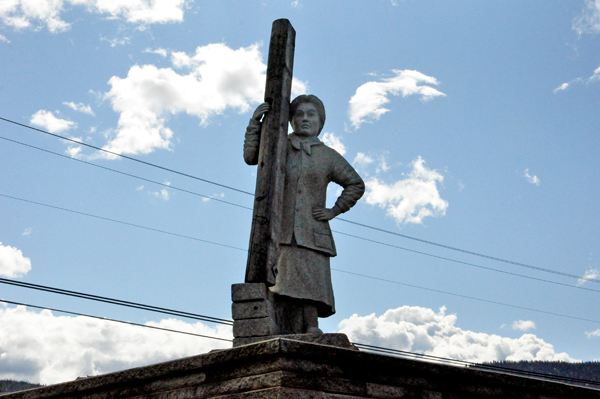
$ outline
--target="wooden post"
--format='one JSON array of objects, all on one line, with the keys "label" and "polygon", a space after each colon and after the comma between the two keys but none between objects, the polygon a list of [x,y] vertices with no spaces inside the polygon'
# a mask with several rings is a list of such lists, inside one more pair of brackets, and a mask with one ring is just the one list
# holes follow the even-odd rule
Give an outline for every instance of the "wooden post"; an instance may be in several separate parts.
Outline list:
[{"label": "wooden post", "polygon": [[254,208],[245,283],[265,283],[270,286],[276,282],[273,270],[278,258],[278,242],[280,234],[282,214],[282,206],[286,161],[287,136],[295,43],[295,31],[288,19],[280,19],[273,22],[268,59],[265,99],[271,106],[271,110],[263,119],[259,152]]}]

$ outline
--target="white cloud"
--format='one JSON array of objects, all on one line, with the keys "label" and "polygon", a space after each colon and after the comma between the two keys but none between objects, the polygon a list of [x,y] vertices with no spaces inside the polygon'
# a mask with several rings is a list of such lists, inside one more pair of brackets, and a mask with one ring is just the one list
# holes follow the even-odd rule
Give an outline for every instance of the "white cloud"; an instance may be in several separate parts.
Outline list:
[{"label": "white cloud", "polygon": [[366,181],[366,203],[373,205],[377,205],[387,210],[387,214],[392,217],[399,223],[421,223],[425,217],[436,216],[444,216],[449,203],[441,198],[436,184],[443,181],[443,176],[435,170],[426,169],[423,158],[419,157],[411,164],[412,170],[405,179],[388,184],[374,177]]},{"label": "white cloud", "polygon": [[524,176],[529,183],[534,184],[538,186],[540,185],[540,179],[535,175],[533,175],[533,176],[529,174],[529,169],[525,169],[524,173],[523,177]]},{"label": "white cloud", "polygon": [[333,133],[329,132],[326,132],[320,137],[325,144],[326,145],[334,149],[339,153],[344,156],[346,152],[346,148],[345,146],[341,141],[341,137],[337,136]]},{"label": "white cloud", "polygon": [[158,192],[148,192],[154,196],[163,200],[166,201],[170,199],[170,194],[166,189],[162,189]]},{"label": "white cloud", "polygon": [[385,347],[472,362],[487,362],[497,360],[517,361],[521,360],[576,361],[566,353],[556,353],[553,346],[532,334],[523,334],[520,338],[514,339],[496,335],[463,330],[455,326],[457,315],[446,315],[444,306],[437,313],[431,309],[414,306],[404,306],[396,309],[391,309],[378,317],[374,314],[363,316],[354,315],[340,322],[340,332],[347,334],[351,341]]},{"label": "white cloud", "polygon": [[[31,260],[23,255],[22,251],[14,247],[2,245],[0,241],[0,276],[12,278],[19,277],[26,274],[27,272],[31,270]],[[0,353],[2,353],[1,349]]]},{"label": "white cloud", "polygon": [[577,285],[580,286],[582,285],[591,279],[597,279],[600,275],[600,271],[597,269],[590,267],[590,268],[586,270],[584,275],[582,278],[578,279]]},{"label": "white cloud", "polygon": [[395,77],[383,79],[379,82],[371,81],[360,86],[352,97],[349,102],[350,106],[349,112],[350,120],[353,126],[358,129],[362,123],[376,121],[385,113],[390,111],[382,106],[389,102],[388,95],[401,95],[404,97],[411,95],[420,95],[422,101],[428,101],[438,96],[445,96],[445,94],[429,86],[418,84],[423,83],[434,85],[440,84],[434,77],[430,77],[414,70],[393,70]]},{"label": "white cloud", "polygon": [[0,35],[0,42],[3,42],[10,43],[10,39],[9,41],[4,35]]},{"label": "white cloud", "polygon": [[373,163],[374,161],[372,157],[361,152],[358,152],[353,162],[353,163],[358,165],[364,167]]},{"label": "white cloud", "polygon": [[218,194],[216,193],[212,195],[213,196],[203,198],[202,200],[203,202],[207,202],[214,198],[219,198],[219,197],[223,198],[225,195],[224,193]]},{"label": "white cloud", "polygon": [[79,112],[95,116],[94,112],[93,111],[89,105],[86,105],[82,103],[67,102],[63,102],[63,104],[67,106],[73,110],[77,112]]},{"label": "white cloud", "polygon": [[536,326],[534,321],[529,320],[525,321],[523,320],[517,320],[519,321],[514,321],[511,326],[513,330],[527,331],[532,329],[536,329]]},{"label": "white cloud", "polygon": [[595,82],[600,81],[600,66],[594,70],[592,75],[588,78],[584,78],[580,77],[574,79],[569,82],[562,84],[553,90],[554,95],[559,92],[564,91],[570,87],[575,83],[586,84],[594,83]]},{"label": "white cloud", "polygon": [[[231,343],[180,334],[166,332],[84,317],[56,316],[50,311],[33,312],[22,306],[11,308],[0,306],[0,351],[2,358],[0,365],[0,378],[5,379],[24,380],[46,384],[51,384],[72,380],[80,376],[96,375],[165,361],[207,352],[213,349],[231,347]],[[173,319],[164,319],[157,322],[146,322],[147,325],[230,339],[232,334],[230,326],[219,325],[213,328],[198,322],[193,324]]]},{"label": "white cloud", "polygon": [[139,185],[141,186],[136,187],[136,191],[140,191],[144,189],[144,185]]},{"label": "white cloud", "polygon": [[22,236],[27,236],[31,235],[32,231],[32,228],[27,228],[23,231]]},{"label": "white cloud", "polygon": [[588,77],[588,82],[591,82],[600,81],[600,67],[599,67],[595,69],[593,74],[589,79]]},{"label": "white cloud", "polygon": [[600,329],[597,329],[597,330],[589,332],[585,332],[585,333],[588,338],[588,339],[594,337],[600,337]]},{"label": "white cloud", "polygon": [[158,68],[153,65],[133,66],[125,78],[114,76],[109,81],[111,89],[104,97],[111,102],[113,110],[120,113],[117,130],[104,148],[113,152],[131,154],[146,154],[158,149],[169,149],[173,133],[166,125],[168,116],[173,114],[186,113],[200,118],[201,125],[206,125],[212,117],[221,114],[228,108],[233,108],[243,113],[250,109],[250,103],[261,103],[264,90],[266,65],[262,61],[262,57],[257,44],[235,50],[219,43],[196,48],[196,53],[190,56],[182,52],[173,52],[171,58],[174,68],[184,70],[185,74],[180,74],[171,68]]},{"label": "white cloud", "polygon": [[573,27],[580,35],[584,33],[600,33],[600,0],[585,0],[585,7],[582,12],[579,18],[574,21]]},{"label": "white cloud", "polygon": [[357,168],[364,169],[360,172],[365,176],[369,176],[369,172],[366,168],[370,166],[375,165],[375,173],[377,174],[388,171],[390,168],[387,162],[386,158],[388,154],[388,151],[384,151],[378,155],[368,155],[361,152],[358,152],[353,162]]},{"label": "white cloud", "polygon": [[65,151],[66,154],[73,158],[80,159],[82,158],[82,150],[81,146],[69,146]]},{"label": "white cloud", "polygon": [[31,116],[30,123],[43,128],[47,130],[51,133],[55,133],[63,131],[69,130],[76,127],[76,123],[65,119],[61,119],[56,117],[51,111],[44,110],[40,110]]},{"label": "white cloud", "polygon": [[144,53],[152,53],[160,55],[163,57],[166,57],[168,53],[166,49],[160,48],[155,49],[153,50],[149,48],[148,47],[145,51],[144,49]]},{"label": "white cloud", "polygon": [[293,78],[292,81],[291,94],[292,98],[294,98],[300,95],[305,94],[306,94],[308,90],[308,84],[295,78]]},{"label": "white cloud", "polygon": [[7,0],[0,3],[0,19],[5,24],[20,29],[30,27],[35,24],[45,25],[50,32],[57,33],[70,29],[71,24],[61,19],[61,14],[75,6],[83,6],[88,12],[106,15],[113,19],[122,19],[130,23],[139,24],[145,24],[179,22],[183,21],[186,0]]},{"label": "white cloud", "polygon": [[562,84],[553,90],[554,95],[555,94],[561,91],[563,91],[567,89],[570,85],[570,83],[564,83]]},{"label": "white cloud", "polygon": [[130,43],[130,38],[128,37],[123,37],[110,39],[106,37],[102,36],[100,39],[101,41],[105,41],[109,43],[111,47],[121,46],[125,46],[125,45]]}]

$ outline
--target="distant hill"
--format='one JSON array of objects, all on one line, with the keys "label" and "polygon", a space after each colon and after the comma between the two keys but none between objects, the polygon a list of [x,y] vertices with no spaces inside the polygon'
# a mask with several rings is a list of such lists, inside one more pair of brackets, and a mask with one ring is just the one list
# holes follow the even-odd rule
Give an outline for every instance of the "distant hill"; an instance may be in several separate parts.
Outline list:
[{"label": "distant hill", "polygon": [[[600,362],[589,362],[575,363],[551,361],[521,361],[517,362],[509,361],[496,361],[482,364],[524,371],[534,372],[555,375],[565,377],[580,379],[591,380],[600,383]],[[600,389],[600,385],[590,384],[582,384],[572,383],[579,385],[588,386],[592,388]]]},{"label": "distant hill", "polygon": [[0,393],[14,392],[34,388],[40,387],[43,385],[30,383],[29,382],[9,380],[0,380]]}]

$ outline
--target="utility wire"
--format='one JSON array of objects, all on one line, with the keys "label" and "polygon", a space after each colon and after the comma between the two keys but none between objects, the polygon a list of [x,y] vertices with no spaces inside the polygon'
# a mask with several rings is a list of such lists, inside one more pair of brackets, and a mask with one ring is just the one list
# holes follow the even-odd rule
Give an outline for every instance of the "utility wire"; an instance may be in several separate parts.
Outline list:
[{"label": "utility wire", "polygon": [[[333,270],[362,277],[406,286],[445,294],[464,298],[478,301],[500,305],[515,308],[546,314],[573,319],[591,322],[600,324],[600,321],[572,316],[546,311],[540,310],[488,300],[434,289],[403,283],[357,273],[331,268]],[[96,218],[122,224],[177,236],[191,239],[229,248],[240,250],[247,252],[247,250],[241,248],[219,243],[199,239],[174,233],[167,232],[160,230],[102,217],[85,213],[45,204],[40,203],[6,195],[0,194],[1,197],[5,197],[39,205]]]},{"label": "utility wire", "polygon": [[598,292],[600,293],[600,290],[579,286],[567,284],[520,274],[484,266],[435,255],[394,245],[346,233],[334,230],[331,230],[335,233],[355,238],[361,240],[410,252],[434,258],[478,268],[485,270],[492,271],[528,279],[562,286],[589,291]]},{"label": "utility wire", "polygon": [[487,255],[450,246],[402,234],[376,227],[352,221],[338,217],[335,219],[348,223],[373,230],[420,242],[463,253],[496,261],[545,272],[592,282],[600,283],[600,280],[592,278],[571,274],[550,269],[543,268],[522,263],[512,261]]},{"label": "utility wire", "polygon": [[92,166],[130,177],[140,180],[163,186],[172,189],[201,197],[207,199],[212,200],[234,206],[250,210],[254,210],[252,208],[234,203],[209,196],[184,189],[142,177],[99,165],[52,151],[21,142],[1,136],[0,139],[2,139],[17,144],[28,147],[58,156]]},{"label": "utility wire", "polygon": [[114,319],[96,316],[68,311],[46,307],[44,307],[28,304],[10,301],[4,299],[0,299],[0,303],[4,302],[9,304],[25,306],[38,309],[54,311],[77,316],[82,316],[102,320],[137,326],[170,332],[189,335],[194,336],[230,342],[233,340],[211,336],[169,329],[142,324]]},{"label": "utility wire", "polygon": [[[412,359],[433,361],[437,363],[456,366],[457,365],[471,367],[477,369],[483,369],[487,371],[499,371],[516,375],[522,375],[566,382],[571,382],[585,384],[600,385],[598,381],[561,376],[550,374],[515,369],[499,366],[476,363],[436,356],[371,345],[353,342],[354,345],[361,349],[373,352],[383,353]],[[100,320],[113,322],[163,331],[229,342],[233,340],[228,339],[176,330],[142,324],[103,317],[96,316],[75,312],[12,301],[0,299],[1,302],[19,306],[24,306],[37,309],[47,310],[77,316],[81,316]]]},{"label": "utility wire", "polygon": [[233,323],[231,320],[218,318],[187,312],[133,302],[102,296],[94,295],[81,292],[62,289],[54,287],[29,283],[14,280],[10,279],[0,278],[0,283],[10,285],[58,294],[101,302],[144,310],[183,317],[193,319],[215,323],[229,325]]},{"label": "utility wire", "polygon": [[545,314],[572,319],[600,324],[600,320],[596,320],[567,315],[564,314],[547,311],[530,308],[517,305],[513,305],[501,302],[474,297],[431,288],[424,287],[420,286],[377,277],[367,275],[353,272],[346,271],[334,268],[330,270],[361,277],[395,284],[428,291],[435,292],[462,298],[509,307]]},{"label": "utility wire", "polygon": [[[245,209],[252,210],[252,208],[208,196],[155,181],[138,176],[88,162],[34,146],[0,136],[1,139],[59,156],[117,173],[141,180],[146,181],[184,192],[220,202]],[[600,292],[600,291],[584,287],[575,286],[532,277],[488,267],[481,266],[455,260],[393,245],[333,230],[337,233],[383,245],[393,247],[420,254],[484,269],[521,277],[579,289]],[[439,246],[450,249],[455,248],[409,236],[347,220],[342,218],[336,218],[338,220],[398,236],[405,238],[412,239],[426,243]],[[587,281],[595,281],[595,279],[583,276],[573,275],[542,268],[531,266],[510,261],[507,262],[541,271],[559,274],[565,276]],[[491,259],[502,261],[500,258],[495,258],[482,255]],[[464,252],[464,250],[456,249],[456,250]],[[466,253],[471,253],[467,250]]]},{"label": "utility wire", "polygon": [[509,367],[505,367],[471,362],[436,356],[388,348],[354,342],[352,343],[361,349],[371,351],[385,353],[395,355],[400,355],[401,357],[416,358],[420,360],[430,360],[439,363],[465,366],[488,371],[499,371],[519,375],[524,375],[567,382],[573,382],[587,384],[600,385],[600,381],[590,380],[536,372],[531,371],[514,369]]},{"label": "utility wire", "polygon": [[254,194],[246,191],[198,177],[158,165],[132,157],[114,152],[100,147],[95,146],[63,136],[56,134],[24,124],[4,118],[0,117],[0,119],[13,124],[33,130],[49,135],[81,145],[85,146],[136,162],[173,173],[194,179],[200,181],[221,187],[234,191],[253,196]]},{"label": "utility wire", "polygon": [[86,213],[51,205],[29,200],[3,194],[0,193],[0,197],[10,198],[11,199],[46,207],[77,214],[111,222],[139,228],[160,233],[188,239],[206,243],[220,246],[247,252],[247,249],[237,247],[189,236],[153,228],[136,224],[121,221],[109,218]]},{"label": "utility wire", "polygon": [[[450,250],[459,252],[500,262],[544,272],[597,283],[600,283],[599,279],[576,275],[513,261],[483,254],[418,238],[357,222],[338,217],[336,219],[341,221],[377,231],[416,241]],[[254,196],[254,194],[249,192],[184,173],[124,155],[62,136],[4,118],[0,117],[0,119],[13,124],[76,143],[77,144],[86,146],[134,161],[184,176],[219,186],[249,195]]]}]

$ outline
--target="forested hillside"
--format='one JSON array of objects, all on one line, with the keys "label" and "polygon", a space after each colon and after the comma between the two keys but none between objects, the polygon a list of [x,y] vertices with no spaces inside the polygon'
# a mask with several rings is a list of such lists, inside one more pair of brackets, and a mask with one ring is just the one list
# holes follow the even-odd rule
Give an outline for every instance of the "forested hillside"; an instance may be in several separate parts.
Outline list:
[{"label": "forested hillside", "polygon": [[0,393],[3,393],[19,391],[39,387],[43,385],[38,384],[34,384],[26,382],[21,381],[7,380],[0,380]]},{"label": "forested hillside", "polygon": [[[600,362],[588,362],[576,363],[549,361],[521,361],[517,362],[505,361],[498,361],[483,364],[518,370],[541,373],[555,375],[565,377],[581,379],[596,381],[600,384]],[[600,385],[588,384],[578,384],[592,387],[600,390]]]}]

